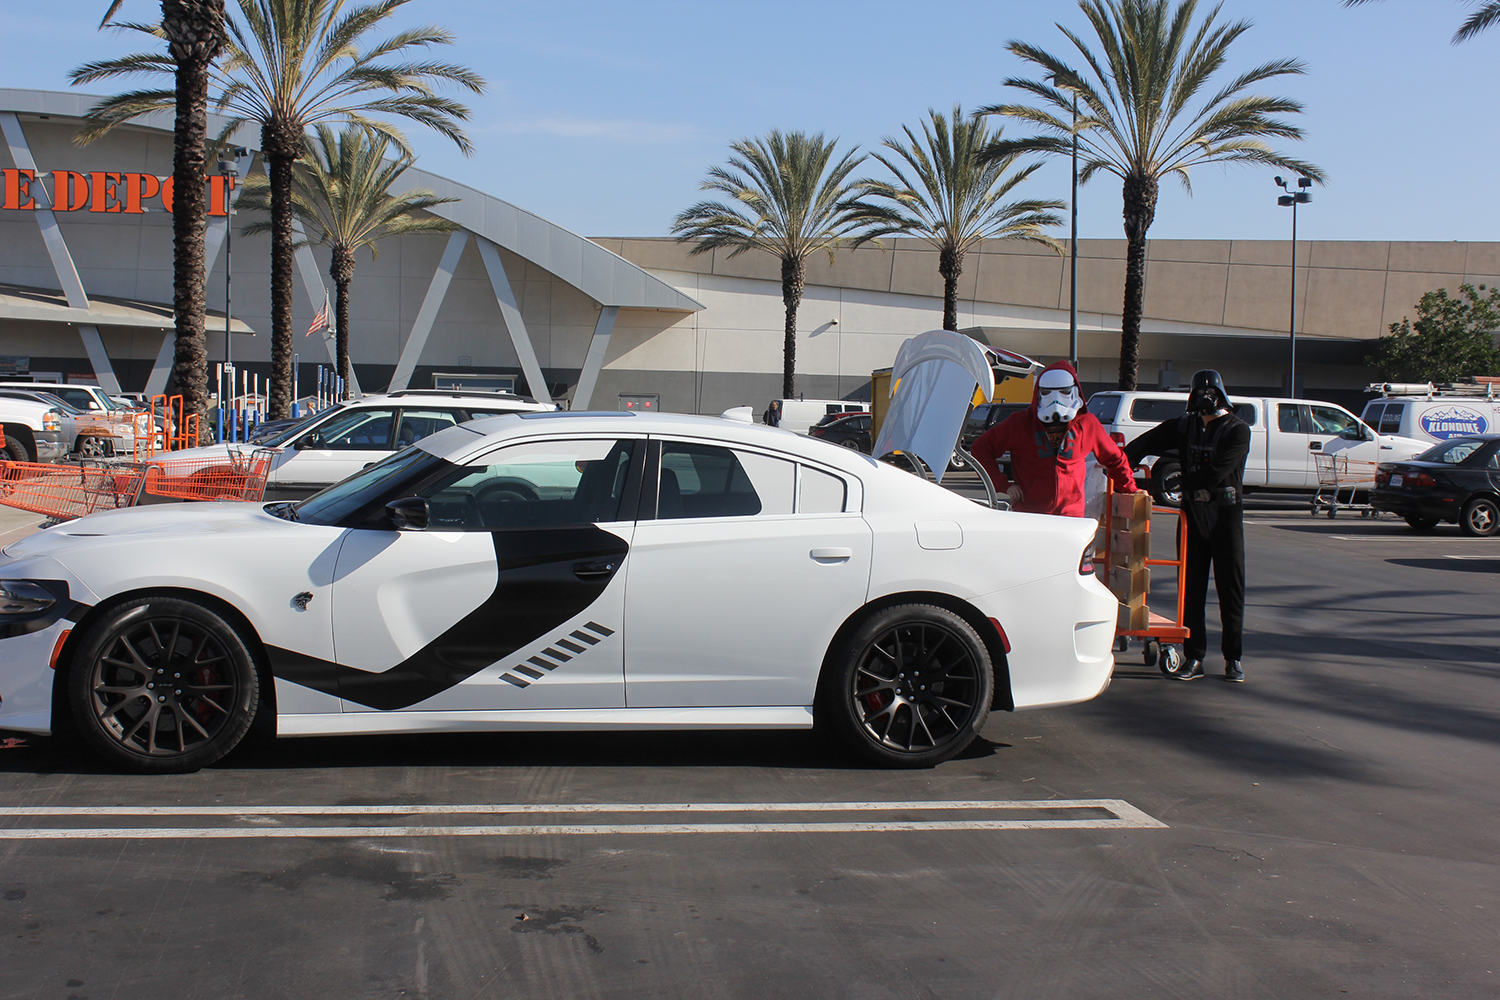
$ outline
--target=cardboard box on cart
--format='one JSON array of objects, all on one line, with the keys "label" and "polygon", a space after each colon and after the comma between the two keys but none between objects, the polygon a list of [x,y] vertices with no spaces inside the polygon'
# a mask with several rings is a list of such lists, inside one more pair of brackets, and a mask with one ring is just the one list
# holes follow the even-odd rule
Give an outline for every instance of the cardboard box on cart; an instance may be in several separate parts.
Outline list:
[{"label": "cardboard box on cart", "polygon": [[1109,586],[1121,604],[1117,627],[1122,630],[1140,630],[1146,627],[1149,617],[1147,602],[1149,591],[1149,573],[1146,563],[1150,550],[1149,534],[1151,509],[1150,496],[1144,493],[1110,495],[1111,522],[1108,537],[1108,552]]}]

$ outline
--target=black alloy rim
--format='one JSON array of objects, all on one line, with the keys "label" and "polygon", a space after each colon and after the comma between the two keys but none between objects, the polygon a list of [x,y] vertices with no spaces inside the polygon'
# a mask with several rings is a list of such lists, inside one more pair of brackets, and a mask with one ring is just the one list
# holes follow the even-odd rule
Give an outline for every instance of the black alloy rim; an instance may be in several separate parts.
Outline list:
[{"label": "black alloy rim", "polygon": [[879,746],[898,753],[919,754],[939,748],[967,731],[980,707],[980,665],[967,644],[951,629],[932,623],[904,623],[886,629],[867,646],[855,670],[852,695],[864,733]]},{"label": "black alloy rim", "polygon": [[203,626],[183,619],[162,617],[135,622],[111,638],[93,666],[90,679],[93,711],[103,731],[127,751],[151,757],[183,756],[212,740],[225,728],[243,695],[241,680],[223,643]]}]

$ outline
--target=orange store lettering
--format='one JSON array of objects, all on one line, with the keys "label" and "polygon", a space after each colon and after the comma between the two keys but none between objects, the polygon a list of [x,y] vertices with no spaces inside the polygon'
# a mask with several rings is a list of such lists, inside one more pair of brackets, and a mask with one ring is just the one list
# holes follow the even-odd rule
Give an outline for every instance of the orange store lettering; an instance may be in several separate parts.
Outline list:
[{"label": "orange store lettering", "polygon": [[[142,214],[152,210],[171,212],[173,204],[173,178],[143,173],[55,171],[42,172],[25,169],[0,169],[0,182],[3,186],[0,208],[11,210],[51,209],[58,212],[74,212]],[[209,189],[209,216],[226,216],[229,192],[233,192],[235,177],[205,176]]]}]

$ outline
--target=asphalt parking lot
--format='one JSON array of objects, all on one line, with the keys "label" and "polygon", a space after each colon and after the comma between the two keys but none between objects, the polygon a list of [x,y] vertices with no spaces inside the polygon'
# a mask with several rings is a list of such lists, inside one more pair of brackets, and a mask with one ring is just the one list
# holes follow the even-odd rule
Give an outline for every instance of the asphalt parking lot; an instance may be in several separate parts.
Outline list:
[{"label": "asphalt parking lot", "polygon": [[0,998],[481,997],[1460,997],[1500,996],[1500,621],[1500,540],[1462,538],[1452,526],[1422,537],[1392,519],[1311,518],[1297,500],[1256,502],[1248,520],[1247,684],[1208,679],[1175,683],[1123,652],[1108,692],[1084,706],[992,717],[980,744],[930,772],[888,772],[851,764],[807,733],[527,734],[287,740],[246,746],[196,775],[148,778],[102,772],[87,755],[34,738],[0,738]]}]

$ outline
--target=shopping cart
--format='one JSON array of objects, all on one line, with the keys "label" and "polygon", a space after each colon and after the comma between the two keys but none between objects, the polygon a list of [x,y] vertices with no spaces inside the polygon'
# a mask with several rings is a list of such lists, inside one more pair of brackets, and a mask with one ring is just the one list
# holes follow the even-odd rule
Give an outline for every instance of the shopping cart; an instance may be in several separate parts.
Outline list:
[{"label": "shopping cart", "polygon": [[[1144,639],[1143,661],[1146,666],[1157,665],[1168,678],[1174,676],[1186,665],[1181,645],[1191,634],[1184,623],[1187,534],[1184,511],[1179,508],[1152,506],[1151,514],[1176,514],[1175,559],[1145,558],[1145,567],[1173,567],[1176,571],[1175,616],[1170,618],[1152,611],[1147,605],[1145,626],[1139,629],[1117,628],[1117,651],[1127,648],[1129,637]],[[1096,554],[1096,573],[1101,567],[1106,574],[1114,563],[1110,547],[1116,535],[1112,500],[1113,486],[1109,483],[1104,505],[1102,554]],[[1150,525],[1147,521],[1146,530],[1149,538]]]},{"label": "shopping cart", "polygon": [[97,511],[133,506],[138,502],[145,471],[140,465],[94,463],[70,464],[49,464],[24,462],[2,462],[0,466],[0,504],[14,508],[44,515],[54,521],[66,521]]},{"label": "shopping cart", "polygon": [[1348,511],[1359,510],[1363,517],[1379,516],[1368,502],[1360,504],[1355,503],[1355,493],[1362,491],[1367,494],[1375,486],[1376,462],[1353,459],[1338,453],[1325,454],[1317,452],[1314,456],[1317,471],[1319,490],[1311,502],[1310,513],[1314,516],[1325,509],[1329,518],[1334,518],[1340,509]]},{"label": "shopping cart", "polygon": [[263,498],[266,483],[274,456],[280,449],[256,449],[249,452],[231,447],[224,461],[205,466],[202,459],[182,459],[166,458],[154,459],[146,464],[141,492],[146,495],[183,500],[218,500],[257,501]]}]

